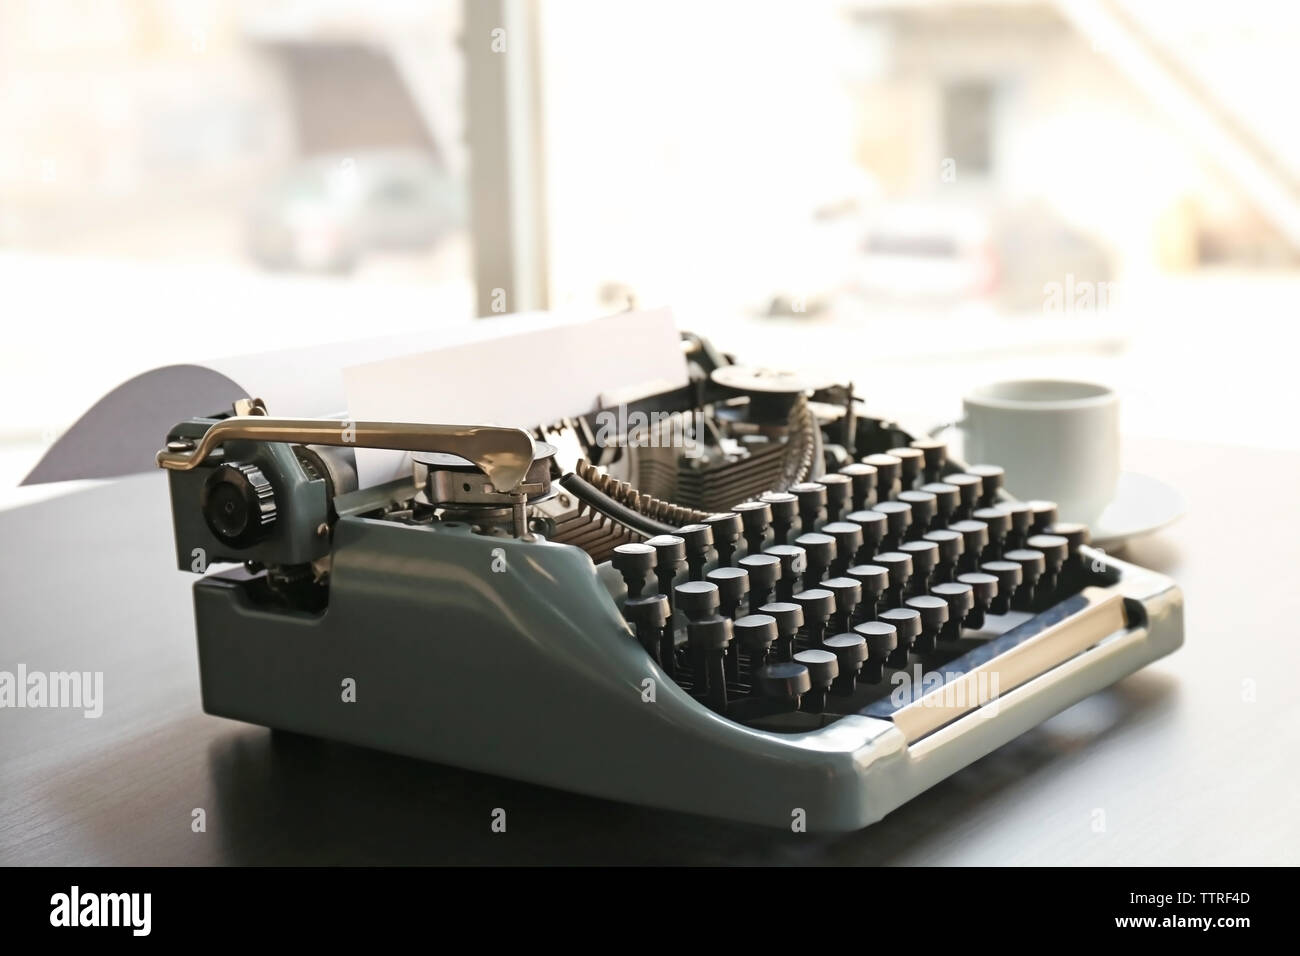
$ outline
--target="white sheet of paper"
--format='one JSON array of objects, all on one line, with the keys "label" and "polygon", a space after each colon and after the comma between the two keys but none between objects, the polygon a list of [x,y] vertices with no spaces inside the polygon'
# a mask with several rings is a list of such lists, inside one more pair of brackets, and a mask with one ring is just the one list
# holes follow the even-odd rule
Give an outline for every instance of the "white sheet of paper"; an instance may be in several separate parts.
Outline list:
[{"label": "white sheet of paper", "polygon": [[[646,392],[685,386],[688,380],[679,334],[670,309],[659,309],[584,320],[541,314],[523,314],[483,320],[450,330],[446,342],[433,349],[344,368],[343,383],[352,420],[458,424],[493,424],[528,428],[565,417],[584,414],[599,406],[603,395],[624,394],[643,385]],[[404,453],[357,449],[358,478],[363,487],[393,479],[410,466]]]}]

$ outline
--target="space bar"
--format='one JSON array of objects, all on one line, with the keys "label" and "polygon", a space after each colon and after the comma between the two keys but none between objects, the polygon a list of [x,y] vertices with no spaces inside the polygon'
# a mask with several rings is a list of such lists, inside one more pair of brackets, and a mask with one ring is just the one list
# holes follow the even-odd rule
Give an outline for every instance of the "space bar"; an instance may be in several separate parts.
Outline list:
[{"label": "space bar", "polygon": [[1010,691],[1083,652],[1127,624],[1122,594],[1102,588],[1088,587],[1078,594],[1088,602],[1086,606],[1004,652],[972,668],[954,680],[948,681],[893,712],[889,717],[903,733],[909,744],[988,702],[990,697]]}]

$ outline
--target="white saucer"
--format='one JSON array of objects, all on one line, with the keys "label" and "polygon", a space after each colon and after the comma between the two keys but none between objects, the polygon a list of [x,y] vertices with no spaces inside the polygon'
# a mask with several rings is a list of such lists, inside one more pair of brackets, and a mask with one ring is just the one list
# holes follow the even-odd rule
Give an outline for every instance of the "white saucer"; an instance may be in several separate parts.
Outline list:
[{"label": "white saucer", "polygon": [[1107,551],[1117,549],[1130,539],[1152,533],[1172,523],[1184,514],[1187,506],[1184,497],[1171,486],[1153,477],[1133,472],[1122,472],[1119,477],[1115,497],[1098,518],[1090,523],[1092,544]]}]

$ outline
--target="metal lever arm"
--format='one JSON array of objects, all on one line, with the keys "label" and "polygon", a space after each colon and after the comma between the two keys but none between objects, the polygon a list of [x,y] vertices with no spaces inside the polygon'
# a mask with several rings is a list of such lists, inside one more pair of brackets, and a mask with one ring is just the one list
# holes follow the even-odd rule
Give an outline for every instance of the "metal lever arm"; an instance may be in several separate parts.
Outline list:
[{"label": "metal lever arm", "polygon": [[517,491],[533,462],[534,448],[532,437],[521,429],[507,427],[375,422],[355,422],[321,419],[285,419],[260,416],[236,416],[216,422],[193,447],[179,450],[169,447],[158,452],[156,461],[160,467],[172,470],[189,470],[201,465],[214,448],[229,440],[244,440],[445,453],[460,456],[480,469],[498,492],[509,494]]}]

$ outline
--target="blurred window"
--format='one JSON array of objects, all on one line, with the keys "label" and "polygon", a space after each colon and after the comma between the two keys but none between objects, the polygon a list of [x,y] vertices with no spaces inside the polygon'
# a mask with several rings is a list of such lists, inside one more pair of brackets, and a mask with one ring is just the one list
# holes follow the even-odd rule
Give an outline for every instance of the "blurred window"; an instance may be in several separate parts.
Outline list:
[{"label": "blurred window", "polygon": [[992,156],[992,113],[994,94],[992,83],[965,81],[946,86],[943,91],[943,126],[946,157],[955,160],[957,168],[964,173],[987,174],[991,172]]}]

